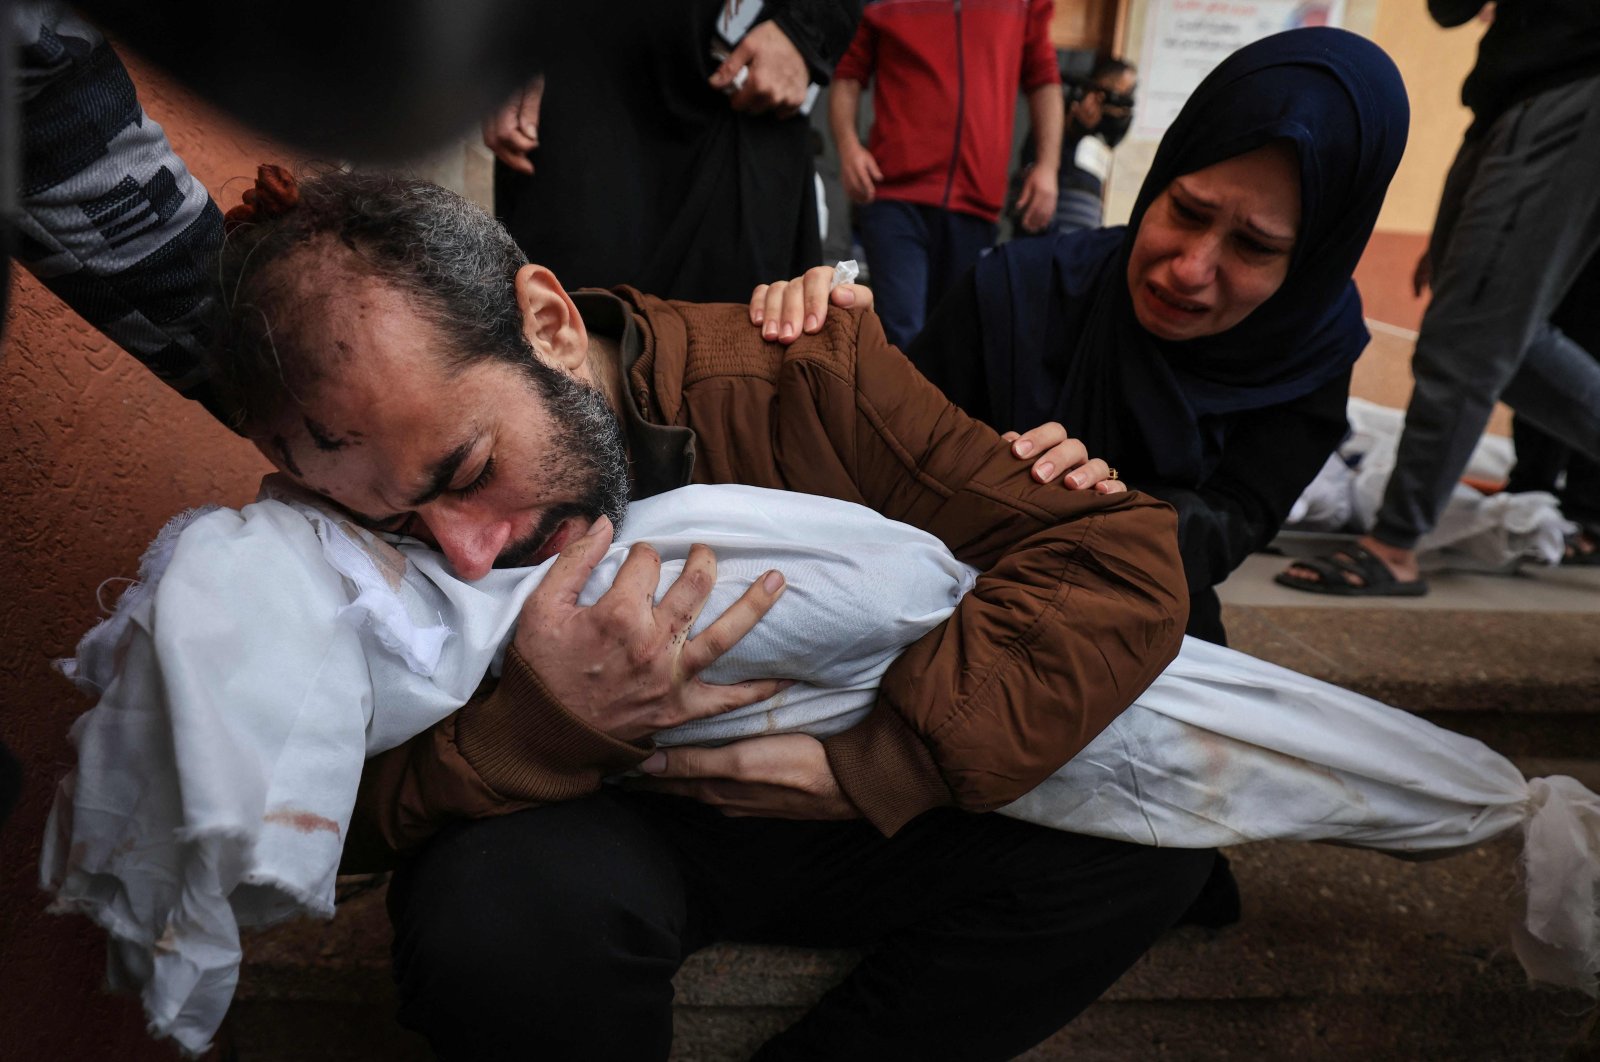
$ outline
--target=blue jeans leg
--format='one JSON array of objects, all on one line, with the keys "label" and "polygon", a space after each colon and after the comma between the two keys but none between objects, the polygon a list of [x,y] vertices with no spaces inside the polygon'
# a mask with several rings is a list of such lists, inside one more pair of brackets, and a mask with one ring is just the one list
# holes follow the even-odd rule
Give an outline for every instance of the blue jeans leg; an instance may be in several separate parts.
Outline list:
[{"label": "blue jeans leg", "polygon": [[876,310],[890,342],[903,349],[920,333],[925,317],[928,300],[930,236],[921,208],[913,204],[880,199],[861,208],[858,218],[863,247],[867,257]]}]

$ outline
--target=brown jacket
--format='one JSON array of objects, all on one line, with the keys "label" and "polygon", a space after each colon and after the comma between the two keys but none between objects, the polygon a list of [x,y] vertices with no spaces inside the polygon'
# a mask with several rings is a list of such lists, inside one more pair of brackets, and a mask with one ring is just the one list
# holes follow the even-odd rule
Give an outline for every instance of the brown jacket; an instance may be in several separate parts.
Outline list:
[{"label": "brown jacket", "polygon": [[[1188,604],[1171,508],[1137,492],[1105,496],[1036,483],[993,431],[953,406],[888,343],[874,314],[832,310],[823,332],[786,348],[764,342],[741,306],[670,303],[623,288],[621,297],[583,293],[578,302],[590,329],[622,343],[628,408],[623,410],[643,494],[691,480],[781,488],[853,501],[936,534],[956,555],[984,572],[950,620],[909,647],[883,678],[876,707],[862,723],[823,742],[835,776],[861,813],[887,834],[935,805],[992,810],[1022,795],[1080,750],[1139,695],[1177,654]],[[528,666],[512,651],[501,683],[429,731],[367,763],[360,811],[394,849],[416,844],[449,818],[481,816],[593,792],[604,777],[633,767],[651,751],[593,730],[556,704]]]}]

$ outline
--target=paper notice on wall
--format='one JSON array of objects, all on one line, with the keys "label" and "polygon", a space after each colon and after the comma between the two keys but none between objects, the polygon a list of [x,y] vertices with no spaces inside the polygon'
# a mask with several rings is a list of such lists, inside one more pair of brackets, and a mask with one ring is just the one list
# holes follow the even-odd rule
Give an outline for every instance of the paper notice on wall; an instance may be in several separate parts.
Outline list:
[{"label": "paper notice on wall", "polygon": [[1343,26],[1347,0],[1148,0],[1144,39],[1139,61],[1140,79],[1133,137],[1158,141],[1202,79],[1227,56],[1245,44],[1284,30],[1306,26]]}]

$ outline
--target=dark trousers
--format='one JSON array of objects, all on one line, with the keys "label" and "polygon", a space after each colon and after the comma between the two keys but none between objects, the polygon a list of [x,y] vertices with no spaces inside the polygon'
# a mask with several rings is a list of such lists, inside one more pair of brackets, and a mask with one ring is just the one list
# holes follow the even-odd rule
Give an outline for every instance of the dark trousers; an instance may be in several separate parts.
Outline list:
[{"label": "dark trousers", "polygon": [[[1600,527],[1600,461],[1578,452],[1564,442],[1541,429],[1520,414],[1514,417],[1512,430],[1516,461],[1506,488],[1511,491],[1543,491],[1556,494],[1564,516],[1588,527]],[[1600,253],[1592,257],[1553,316],[1553,323],[1588,352],[1591,357],[1600,360]]]},{"label": "dark trousers", "polygon": [[1564,516],[1587,527],[1600,527],[1600,463],[1583,455],[1517,415],[1513,420],[1512,430],[1516,462],[1507,485],[1508,491],[1544,491],[1556,495]]},{"label": "dark trousers", "polygon": [[671,1041],[672,977],[686,955],[716,940],[870,949],[852,975],[756,1056],[763,1060],[1006,1060],[1048,1036],[1099,996],[1188,908],[1213,867],[1214,852],[1150,848],[1068,834],[997,816],[938,810],[924,815],[887,840],[864,822],[830,823],[728,818],[694,801],[609,789],[596,796],[455,826],[439,836],[396,878],[390,893],[401,1023],[425,1034],[444,1059],[574,1059],[634,1062],[665,1058]]},{"label": "dark trousers", "polygon": [[1554,437],[1600,460],[1600,365],[1550,319],[1587,262],[1600,248],[1600,78],[1593,75],[1538,94],[1512,107],[1481,136],[1465,141],[1447,179],[1430,249],[1434,290],[1423,318],[1412,362],[1415,383],[1395,461],[1372,534],[1385,544],[1408,549],[1434,527],[1499,398]]},{"label": "dark trousers", "polygon": [[919,333],[932,307],[972,268],[983,251],[993,246],[998,232],[996,223],[976,216],[935,207],[880,199],[858,209],[858,226],[869,269],[876,310],[888,339],[903,351]]}]

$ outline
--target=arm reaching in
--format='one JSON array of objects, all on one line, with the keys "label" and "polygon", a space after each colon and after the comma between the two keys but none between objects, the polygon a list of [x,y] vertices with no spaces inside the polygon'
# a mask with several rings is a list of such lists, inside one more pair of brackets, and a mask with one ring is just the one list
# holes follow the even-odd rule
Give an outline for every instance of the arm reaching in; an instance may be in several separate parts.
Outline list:
[{"label": "arm reaching in", "polygon": [[482,127],[483,142],[498,159],[513,170],[531,176],[535,168],[528,154],[540,146],[539,129],[540,110],[545,83],[544,74],[538,74],[493,113],[484,119]]}]

